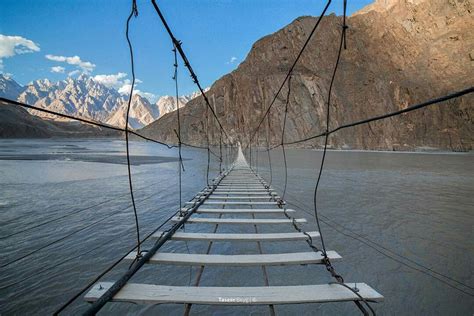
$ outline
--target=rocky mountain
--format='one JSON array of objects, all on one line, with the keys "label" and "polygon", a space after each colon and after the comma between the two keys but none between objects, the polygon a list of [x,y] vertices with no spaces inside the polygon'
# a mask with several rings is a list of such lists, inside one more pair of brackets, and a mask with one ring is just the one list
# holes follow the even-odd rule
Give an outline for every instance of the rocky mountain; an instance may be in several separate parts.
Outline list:
[{"label": "rocky mountain", "polygon": [[[166,95],[159,98],[156,104],[157,105],[159,109],[160,117],[166,114],[174,111],[177,109],[176,104],[176,97]],[[179,109],[186,105],[189,101],[201,95],[200,91],[193,93],[189,95],[184,95],[178,98]],[[207,88],[203,90],[205,91],[205,92],[209,90],[209,88]]]},{"label": "rocky mountain", "polygon": [[[120,94],[117,90],[106,86],[85,75],[81,75],[77,78],[68,78],[64,81],[52,82],[47,79],[37,80],[30,83],[23,87],[7,76],[0,74],[0,96],[57,112],[88,118],[124,128],[125,122],[128,97]],[[135,94],[132,99],[129,124],[131,128],[137,129],[149,124],[162,115],[176,109],[175,98],[167,96],[161,97],[155,105],[143,96]],[[44,113],[40,111],[30,110],[32,114],[52,120],[61,121],[65,120],[55,115]],[[181,107],[196,95],[179,97]]]},{"label": "rocky mountain", "polygon": [[[92,78],[85,75],[80,75],[77,79],[67,78],[66,80],[53,83],[46,79],[34,81],[26,86],[24,91],[18,97],[18,101],[57,112],[89,118],[103,122],[107,122],[111,114],[124,104],[124,98],[115,90],[93,80]],[[41,117],[58,120],[62,120],[54,115],[47,114],[37,111],[31,111],[31,113]]]},{"label": "rocky mountain", "polygon": [[[348,18],[347,47],[343,52],[332,94],[330,127],[401,109],[413,104],[472,86],[474,69],[474,26],[473,9],[470,0],[377,0],[376,2]],[[316,21],[316,17],[300,17],[284,28],[256,42],[246,58],[235,71],[222,77],[212,85],[207,96],[228,133],[245,145],[261,118]],[[403,150],[434,148],[438,149],[471,150],[474,144],[473,99],[472,94],[445,103],[393,118],[338,132],[330,137],[329,144],[332,148]],[[330,15],[324,17],[293,73],[285,140],[291,141],[317,134],[325,129],[325,113],[329,84],[335,61],[343,17]],[[206,109],[202,96],[188,102],[182,110],[183,141],[196,144],[204,143],[206,131],[210,130],[212,142],[218,141],[219,134],[215,122],[205,123]],[[273,145],[280,142],[285,100],[288,88],[286,85],[259,133],[259,144],[265,146],[266,134]],[[168,114],[141,130],[144,134],[169,142],[175,142],[176,115]],[[308,147],[321,147],[320,139],[298,145]]]},{"label": "rocky mountain", "polygon": [[3,97],[16,100],[19,94],[23,91],[23,87],[21,86],[14,80],[8,76],[1,74],[0,75],[0,88],[1,94]]},{"label": "rocky mountain", "polygon": [[[155,105],[150,103],[147,99],[137,94],[132,96],[132,100],[130,108],[129,126],[135,129],[142,127],[151,123],[160,116],[159,108]],[[125,126],[126,118],[127,106],[121,105],[115,111],[109,118],[106,123],[116,126]],[[129,99],[127,98],[123,101],[125,102]]]}]

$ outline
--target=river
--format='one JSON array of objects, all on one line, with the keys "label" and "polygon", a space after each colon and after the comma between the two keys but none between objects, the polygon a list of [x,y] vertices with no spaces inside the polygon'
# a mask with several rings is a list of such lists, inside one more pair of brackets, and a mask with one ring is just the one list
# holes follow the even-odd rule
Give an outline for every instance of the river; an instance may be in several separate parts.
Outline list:
[{"label": "river", "polygon": [[[385,296],[384,302],[372,305],[379,315],[472,315],[474,311],[474,298],[462,291],[474,294],[474,153],[404,153],[329,151],[321,183],[318,200],[323,235],[328,249],[337,251],[344,259],[333,264],[347,282],[365,282]],[[93,278],[133,246],[136,240],[122,140],[52,139],[48,140],[0,140],[0,147],[0,315],[47,315],[53,312]],[[150,232],[178,208],[177,150],[164,148],[153,143],[131,142],[133,182],[142,237]],[[286,199],[299,216],[309,219],[306,230],[315,230],[312,201],[317,169],[321,156],[320,150],[287,150],[288,164],[288,181]],[[268,267],[269,285],[323,284],[331,281],[329,274],[321,265]],[[261,268],[226,268],[210,267],[204,269],[201,285],[258,286],[264,282]],[[207,152],[197,149],[184,149],[183,200],[187,201],[206,184]],[[164,266],[146,266],[133,278],[134,282],[174,285],[187,285],[195,279],[199,268]],[[324,304],[284,305],[274,307],[278,315],[357,315],[358,311],[353,303],[328,303]],[[102,314],[183,315],[183,306],[167,304],[151,306],[122,303],[108,303]],[[193,306],[190,314],[239,315],[265,315],[270,312],[268,306],[221,307],[217,306]],[[213,244],[211,253],[256,253],[258,247],[253,243],[234,244],[222,242]],[[278,192],[282,193],[284,176],[281,149],[272,152],[272,184]],[[310,251],[305,243],[274,242],[263,244],[263,250],[268,253]],[[173,241],[166,244],[164,251],[203,253],[207,247],[206,243]],[[259,152],[259,173],[269,181],[270,176],[267,153]],[[80,298],[66,310],[66,314],[79,314],[89,305]],[[106,281],[116,280],[129,266],[123,263],[102,279]],[[218,170],[216,159],[212,157],[211,176],[215,176]],[[238,228],[221,226],[217,232],[231,232]],[[260,232],[272,232],[282,228],[262,227]],[[186,231],[195,231],[197,226],[186,225]]]}]

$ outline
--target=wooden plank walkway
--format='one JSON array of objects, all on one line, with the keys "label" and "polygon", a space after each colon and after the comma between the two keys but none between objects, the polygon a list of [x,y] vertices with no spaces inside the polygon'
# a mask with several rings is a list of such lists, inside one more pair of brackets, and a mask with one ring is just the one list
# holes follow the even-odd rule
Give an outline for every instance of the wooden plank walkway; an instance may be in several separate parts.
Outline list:
[{"label": "wooden plank walkway", "polygon": [[[266,266],[320,264],[324,263],[324,257],[321,252],[312,250],[309,246],[307,252],[267,254],[262,252],[261,242],[317,242],[320,237],[319,231],[312,231],[305,233],[293,230],[293,224],[306,224],[306,218],[294,218],[295,210],[282,208],[286,202],[278,203],[279,195],[261,178],[250,169],[241,151],[232,169],[216,182],[217,187],[210,187],[198,193],[192,201],[186,202],[181,214],[172,218],[172,222],[179,222],[186,219],[186,223],[197,225],[210,224],[215,225],[214,232],[189,232],[175,231],[170,240],[181,241],[207,242],[209,245],[207,254],[172,253],[158,252],[149,255],[147,264],[201,266],[197,279],[200,280],[203,269],[208,266],[216,266],[229,268],[239,267],[262,266],[266,286],[244,287],[201,287],[198,280],[195,286],[179,286],[127,283],[113,296],[112,301],[148,304],[174,303],[181,304],[238,305],[269,305],[273,312],[273,305],[282,304],[290,304],[359,301],[360,297],[351,290],[340,284],[327,284],[280,286],[272,286],[266,271]],[[260,254],[210,254],[212,242],[248,242],[257,243]],[[371,302],[380,302],[384,297],[365,283],[346,283],[351,289],[356,290],[358,295]],[[97,282],[84,297],[86,301],[95,302],[114,284],[109,282]],[[254,225],[255,233],[217,233],[217,226],[228,224]],[[287,224],[287,229],[277,233],[259,233],[257,227],[261,225],[278,225],[282,227]],[[331,261],[342,260],[341,256],[334,251],[328,251],[327,256]],[[135,260],[137,254],[132,252],[124,259],[128,261]],[[280,218],[258,218],[254,215],[273,215]],[[158,242],[163,233],[157,232],[151,236]],[[189,209],[200,202],[199,207],[195,207],[188,213]],[[204,217],[210,215],[219,217]]]}]

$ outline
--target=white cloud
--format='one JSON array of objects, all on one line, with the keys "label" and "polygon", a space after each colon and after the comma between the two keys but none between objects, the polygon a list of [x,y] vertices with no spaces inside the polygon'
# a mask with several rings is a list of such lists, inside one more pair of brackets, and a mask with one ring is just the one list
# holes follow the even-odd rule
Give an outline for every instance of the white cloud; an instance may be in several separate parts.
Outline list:
[{"label": "white cloud", "polygon": [[[131,89],[131,84],[129,80],[125,80],[125,81],[122,86],[118,89],[118,92],[121,94],[129,94]],[[134,88],[134,93],[136,93],[136,88],[135,90],[136,84]]]},{"label": "white cloud", "polygon": [[[133,92],[133,95],[137,94],[147,99],[152,103],[156,103],[158,100],[158,96],[152,93],[142,91],[136,88],[137,84],[135,84]],[[118,87],[118,92],[123,95],[127,96],[130,94],[131,84],[130,80],[126,79],[127,80],[124,80],[123,84],[119,89]],[[143,82],[140,80],[136,79],[136,82]]]},{"label": "white cloud", "polygon": [[228,62],[225,63],[228,64],[232,64],[237,61],[237,58],[234,56],[232,56]]},{"label": "white cloud", "polygon": [[60,62],[65,62],[68,64],[73,65],[77,67],[83,71],[85,73],[89,73],[93,71],[96,66],[96,65],[90,62],[81,60],[82,59],[78,56],[67,57],[65,56],[59,56],[49,54],[45,55],[46,59],[53,61]]},{"label": "white cloud", "polygon": [[3,69],[3,58],[7,58],[12,57],[18,54],[23,54],[36,52],[40,51],[39,45],[28,39],[24,38],[20,36],[9,36],[0,34],[0,69]]},{"label": "white cloud", "polygon": [[52,66],[50,71],[54,73],[63,73],[65,72],[65,68],[61,66],[54,66],[53,68]]},{"label": "white cloud", "polygon": [[98,82],[110,88],[120,89],[124,84],[126,82],[123,80],[121,80],[127,76],[127,74],[122,72],[120,72],[116,74],[107,75],[105,74],[101,75],[97,75],[93,77],[94,81]]},{"label": "white cloud", "polygon": [[72,77],[79,74],[81,71],[79,70],[75,70],[68,73],[69,78],[70,77]]}]

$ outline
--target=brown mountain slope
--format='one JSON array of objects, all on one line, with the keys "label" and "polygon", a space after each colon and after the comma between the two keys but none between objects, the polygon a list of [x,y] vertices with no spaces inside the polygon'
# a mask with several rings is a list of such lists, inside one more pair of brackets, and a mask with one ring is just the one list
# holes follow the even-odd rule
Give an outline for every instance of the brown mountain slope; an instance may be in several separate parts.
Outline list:
[{"label": "brown mountain slope", "polygon": [[58,122],[40,118],[31,114],[25,109],[11,103],[0,102],[0,138],[39,138],[62,137],[79,137],[83,138],[92,137],[120,137],[121,134],[115,131],[76,122]]},{"label": "brown mountain slope", "polygon": [[[343,53],[333,92],[331,108],[331,127],[356,120],[392,111],[473,85],[474,61],[473,8],[469,0],[392,0],[380,1],[348,18],[347,49]],[[207,94],[227,132],[245,144],[251,131],[255,128],[314,24],[315,17],[301,17],[281,30],[263,38],[255,43],[246,59],[236,70],[216,81]],[[473,112],[473,96],[469,95],[459,99],[397,117],[340,132],[330,137],[330,146],[340,148],[381,149],[398,150],[431,147],[441,149],[472,149],[474,143]],[[325,127],[325,105],[330,78],[334,66],[342,18],[331,15],[325,17],[293,73],[286,136],[287,142],[320,133]],[[205,144],[205,107],[202,96],[191,101],[182,110],[183,141],[196,144]],[[259,135],[260,144],[264,145],[265,132],[270,136],[272,144],[280,142],[284,106],[287,90],[285,86],[269,116],[270,124],[266,121]],[[169,142],[175,142],[176,113],[170,113],[141,130],[145,134]],[[214,121],[210,127],[212,141],[219,141]],[[300,146],[320,146],[319,140],[305,143]]]}]

